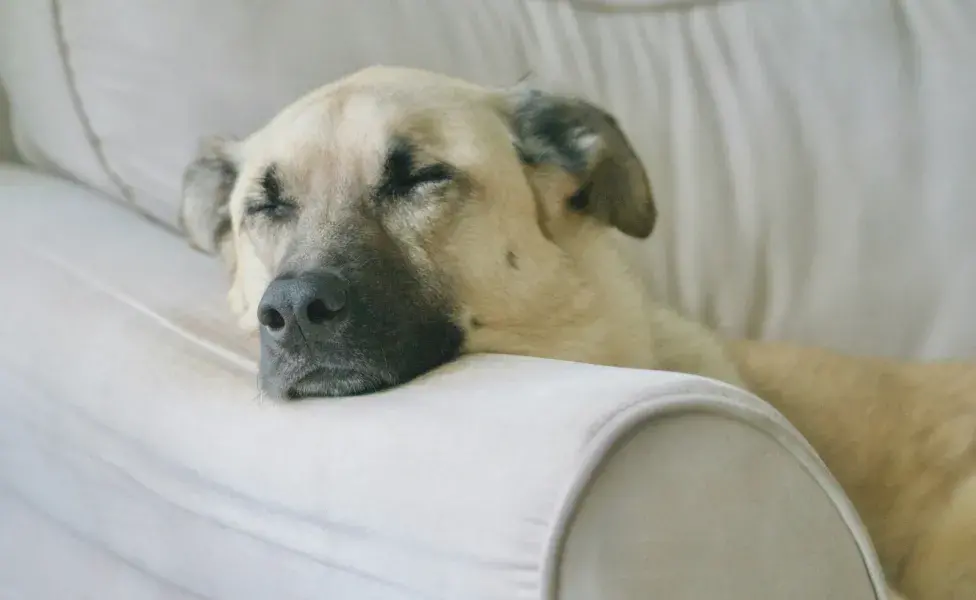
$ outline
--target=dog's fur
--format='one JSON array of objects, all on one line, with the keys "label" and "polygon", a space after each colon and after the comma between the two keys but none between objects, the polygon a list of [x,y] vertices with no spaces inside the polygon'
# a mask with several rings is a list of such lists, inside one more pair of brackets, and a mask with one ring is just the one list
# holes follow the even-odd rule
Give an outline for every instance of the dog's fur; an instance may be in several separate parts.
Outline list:
[{"label": "dog's fur", "polygon": [[[750,389],[782,411],[814,445],[864,517],[890,581],[912,600],[956,600],[976,597],[976,368],[964,364],[924,365],[845,357],[819,350],[744,341],[728,342],[652,300],[617,252],[614,230],[640,239],[651,234],[656,214],[647,177],[628,141],[612,117],[589,102],[521,87],[494,90],[419,70],[373,67],[316,90],[285,109],[263,128],[242,141],[210,139],[185,173],[182,224],[193,246],[222,255],[233,277],[229,300],[244,327],[257,329],[256,308],[273,279],[324,268],[341,271],[371,318],[344,324],[328,347],[309,344],[298,350],[264,346],[261,351],[280,354],[274,364],[262,361],[262,384],[270,394],[294,397],[367,392],[402,383],[462,353],[494,352],[699,374]],[[342,363],[342,377],[323,377],[318,366]]]}]

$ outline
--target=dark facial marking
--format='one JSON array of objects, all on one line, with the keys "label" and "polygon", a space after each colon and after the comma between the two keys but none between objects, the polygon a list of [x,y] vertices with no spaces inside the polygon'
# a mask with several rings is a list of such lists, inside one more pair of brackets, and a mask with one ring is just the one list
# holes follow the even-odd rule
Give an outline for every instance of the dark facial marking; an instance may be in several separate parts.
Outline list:
[{"label": "dark facial marking", "polygon": [[296,207],[283,193],[279,174],[276,165],[270,165],[264,172],[260,181],[261,187],[261,194],[249,202],[246,211],[246,215],[261,215],[276,221],[283,220],[293,215]]},{"label": "dark facial marking", "polygon": [[472,317],[470,320],[470,326],[474,329],[478,329],[482,327],[483,327],[483,322],[481,321],[476,317]]},{"label": "dark facial marking", "polygon": [[[299,326],[272,331],[277,323],[263,319],[260,373],[262,387],[270,396],[293,398],[351,395],[376,391],[406,382],[457,357],[464,343],[464,331],[455,320],[451,301],[434,290],[441,288],[414,269],[397,241],[383,227],[381,220],[357,214],[333,227],[334,244],[326,248],[311,249],[295,243],[278,266],[277,280],[310,278],[319,282],[324,272],[340,277],[343,286],[341,312],[333,310],[334,315],[323,319],[314,301],[298,303],[295,321]],[[331,308],[327,296],[321,296],[327,310]],[[312,235],[312,246],[319,237]]]},{"label": "dark facial marking", "polygon": [[216,252],[222,241],[231,230],[231,219],[228,206],[230,196],[238,175],[236,166],[228,157],[221,153],[221,148],[206,147],[197,158],[185,169],[182,183],[183,201],[178,218],[178,224],[181,230],[185,232],[192,246],[207,252]]},{"label": "dark facial marking", "polygon": [[514,269],[518,270],[518,259],[517,255],[513,252],[509,250],[506,254],[506,260],[509,266]]},{"label": "dark facial marking", "polygon": [[414,147],[408,142],[404,140],[395,140],[391,146],[387,156],[381,180],[377,190],[379,198],[400,198],[408,196],[421,184],[430,183],[438,183],[450,181],[454,175],[453,170],[447,165],[440,163],[418,166],[416,162],[416,153]]}]

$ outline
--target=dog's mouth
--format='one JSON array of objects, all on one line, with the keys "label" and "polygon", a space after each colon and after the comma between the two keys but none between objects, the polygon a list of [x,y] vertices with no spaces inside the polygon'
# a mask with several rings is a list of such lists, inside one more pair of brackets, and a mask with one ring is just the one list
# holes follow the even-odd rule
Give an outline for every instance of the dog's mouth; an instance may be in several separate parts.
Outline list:
[{"label": "dog's mouth", "polygon": [[297,400],[314,398],[358,396],[380,392],[406,383],[456,359],[462,353],[459,339],[451,339],[443,344],[415,347],[411,351],[379,353],[383,356],[368,360],[360,356],[356,359],[345,357],[317,357],[311,360],[290,355],[275,354],[266,348],[262,349],[262,361],[259,384],[268,397],[285,400]]},{"label": "dog's mouth", "polygon": [[295,379],[294,383],[285,387],[282,395],[285,400],[296,400],[319,397],[339,397],[363,395],[378,392],[394,386],[399,382],[390,374],[377,371],[344,368],[340,367],[318,367]]}]

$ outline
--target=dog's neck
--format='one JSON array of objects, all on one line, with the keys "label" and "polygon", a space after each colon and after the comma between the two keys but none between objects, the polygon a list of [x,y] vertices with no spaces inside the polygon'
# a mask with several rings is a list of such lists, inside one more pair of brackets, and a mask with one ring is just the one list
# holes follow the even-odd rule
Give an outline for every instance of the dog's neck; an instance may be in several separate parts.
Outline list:
[{"label": "dog's neck", "polygon": [[719,337],[704,326],[686,317],[655,299],[643,281],[630,270],[620,255],[620,249],[611,239],[581,250],[578,260],[587,281],[592,283],[593,298],[577,322],[582,331],[567,332],[593,342],[577,349],[584,361],[623,367],[684,372],[710,377],[736,385],[741,383],[738,373]]},{"label": "dog's neck", "polygon": [[506,311],[492,312],[499,304],[497,299],[487,302],[476,311],[480,326],[469,332],[465,352],[498,352],[629,368],[683,372],[714,378],[738,385],[739,377],[720,340],[709,330],[655,300],[640,277],[632,273],[615,239],[596,230],[589,235],[571,235],[560,239],[558,244],[574,266],[571,271],[541,267],[531,275],[535,284],[531,296],[537,300],[523,308],[516,320],[506,319]]}]

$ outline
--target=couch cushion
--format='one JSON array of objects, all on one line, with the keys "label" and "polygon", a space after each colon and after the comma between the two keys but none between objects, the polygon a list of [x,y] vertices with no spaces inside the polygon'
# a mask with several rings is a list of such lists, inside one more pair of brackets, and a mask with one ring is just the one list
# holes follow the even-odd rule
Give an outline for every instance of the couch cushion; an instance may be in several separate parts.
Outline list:
[{"label": "couch cushion", "polygon": [[0,2],[0,75],[10,99],[12,115],[12,131],[20,154],[29,163],[49,171],[58,172],[108,192],[118,194],[119,190],[105,171],[93,146],[97,141],[86,128],[83,113],[63,60],[67,50],[57,35],[54,16],[50,10],[57,2]]},{"label": "couch cushion", "polygon": [[[4,276],[0,314],[0,530],[0,588],[10,597],[299,599],[324,596],[345,600],[633,598],[650,588],[676,600],[698,600],[703,589],[738,600],[779,596],[805,600],[834,597],[869,600],[878,581],[877,561],[849,504],[806,445],[777,414],[752,396],[702,378],[514,357],[470,358],[396,390],[363,398],[286,404],[261,402],[254,394],[254,346],[234,331],[223,305],[221,269],[165,232],[78,186],[0,166],[0,271]],[[707,520],[686,497],[710,482],[737,497]],[[697,548],[706,549],[698,563],[711,577],[693,577],[686,562]],[[601,548],[628,553],[628,560],[606,564]],[[635,521],[631,529],[621,526],[621,514]]]},{"label": "couch cushion", "polygon": [[688,313],[731,334],[814,342],[850,351],[914,357],[976,357],[976,236],[970,235],[976,216],[976,172],[969,163],[976,150],[976,73],[969,58],[976,53],[976,14],[955,0],[859,1],[565,0],[471,0],[335,2],[292,0],[277,3],[179,0],[127,3],[104,0],[62,0],[54,2],[0,2],[0,72],[10,87],[21,150],[32,163],[52,165],[171,224],[176,218],[180,173],[202,133],[246,134],[301,92],[376,61],[421,66],[493,84],[511,83],[532,69],[539,82],[581,92],[615,111],[649,168],[662,218],[649,243],[633,244],[634,259],[663,296]]}]

